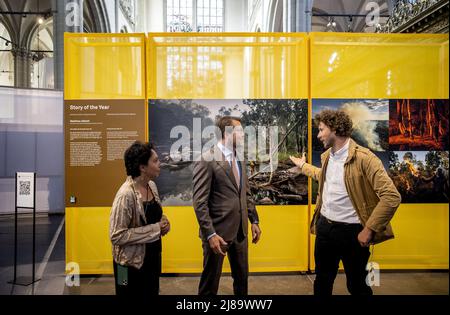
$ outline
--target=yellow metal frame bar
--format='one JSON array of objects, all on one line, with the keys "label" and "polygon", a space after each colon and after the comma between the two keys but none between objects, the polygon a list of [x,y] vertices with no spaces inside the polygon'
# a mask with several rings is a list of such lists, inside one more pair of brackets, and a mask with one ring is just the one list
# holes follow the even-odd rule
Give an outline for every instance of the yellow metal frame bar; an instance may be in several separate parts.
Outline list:
[{"label": "yellow metal frame bar", "polygon": [[[118,38],[131,39],[135,38],[141,40],[138,42],[131,42],[123,43],[125,42],[110,43],[94,42],[90,43],[76,42],[77,46],[88,47],[142,47],[141,63],[145,68],[146,62],[146,58],[145,49],[146,45],[147,37],[145,33],[135,33],[131,34],[125,33],[64,33],[64,46],[68,48],[71,39],[85,38],[89,39],[104,38]],[[142,83],[141,87],[142,93],[141,97],[137,97],[134,99],[140,99],[138,98],[146,99],[147,94],[146,85],[146,67],[142,74]],[[67,49],[64,49],[64,64],[68,64],[69,58],[68,54]],[[68,89],[68,80],[64,80],[64,93],[66,96]],[[64,77],[67,78],[68,76],[68,67],[64,67]],[[66,100],[70,98],[65,97]]]}]

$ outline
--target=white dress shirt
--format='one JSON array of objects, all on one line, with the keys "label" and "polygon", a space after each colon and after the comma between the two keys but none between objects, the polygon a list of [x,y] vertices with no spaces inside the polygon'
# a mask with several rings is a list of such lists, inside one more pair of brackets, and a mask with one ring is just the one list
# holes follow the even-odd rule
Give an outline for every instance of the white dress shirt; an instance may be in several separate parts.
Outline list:
[{"label": "white dress shirt", "polygon": [[350,223],[360,223],[359,218],[352,204],[347,192],[344,180],[344,165],[348,157],[349,143],[349,139],[343,147],[334,153],[330,152],[330,155],[326,171],[326,176],[322,196],[322,201],[321,214],[330,220],[339,222]]},{"label": "white dress shirt", "polygon": [[[233,151],[228,148],[225,146],[220,142],[217,145],[222,152],[226,159],[230,165],[230,167],[234,167],[232,165]],[[237,159],[235,159],[236,167],[238,171],[239,174],[239,178],[241,178],[241,172]]]}]

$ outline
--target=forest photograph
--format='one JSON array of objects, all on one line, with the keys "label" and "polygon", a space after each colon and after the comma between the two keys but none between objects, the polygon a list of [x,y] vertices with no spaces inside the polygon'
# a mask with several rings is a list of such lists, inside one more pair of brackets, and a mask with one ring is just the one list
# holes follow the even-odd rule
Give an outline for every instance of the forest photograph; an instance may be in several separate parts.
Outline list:
[{"label": "forest photograph", "polygon": [[[251,195],[256,204],[267,205],[308,204],[308,177],[288,171],[295,165],[289,160],[290,155],[299,155],[307,152],[308,110],[308,101],[304,99],[193,99],[148,100],[149,140],[155,144],[161,163],[161,174],[156,180],[163,206],[192,206],[192,178],[193,162],[211,142],[217,142],[216,136],[210,127],[214,126],[217,118],[224,115],[239,117],[246,133],[244,154]],[[262,137],[265,143],[262,147],[255,137]],[[276,132],[276,137],[269,137],[270,131]],[[256,134],[246,132],[251,129],[255,130]],[[258,147],[255,152],[254,142],[258,142]],[[178,148],[179,143],[185,144]],[[183,135],[185,140],[181,142]]]},{"label": "forest photograph", "polygon": [[318,127],[314,120],[315,115],[322,111],[327,109],[332,110],[343,110],[349,115],[353,123],[353,130],[351,138],[361,145],[375,151],[385,151],[389,149],[388,139],[389,127],[389,105],[388,100],[384,99],[312,99],[312,151],[324,151],[322,143],[317,139],[318,131]]},{"label": "forest photograph", "polygon": [[389,101],[389,146],[391,150],[407,151],[412,150],[419,151],[438,150],[444,151],[449,149],[449,100],[427,99],[394,99]]},{"label": "forest photograph", "polygon": [[393,151],[389,153],[389,174],[398,190],[402,196],[402,203],[448,203],[449,179],[449,151]]}]

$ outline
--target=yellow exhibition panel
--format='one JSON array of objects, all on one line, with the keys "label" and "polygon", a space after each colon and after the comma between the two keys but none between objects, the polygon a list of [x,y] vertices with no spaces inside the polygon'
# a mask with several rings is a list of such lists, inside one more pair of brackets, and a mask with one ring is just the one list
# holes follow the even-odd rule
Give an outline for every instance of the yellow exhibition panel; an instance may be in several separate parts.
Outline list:
[{"label": "yellow exhibition panel", "polygon": [[[249,264],[250,272],[274,272],[307,270],[308,264],[308,240],[305,233],[309,222],[307,206],[256,206],[261,221],[260,226],[263,232],[260,242],[256,245],[251,243],[251,236],[249,242]],[[164,212],[171,222],[171,232],[163,240],[163,273],[200,273],[202,269],[202,254],[201,241],[198,236],[199,231],[193,207],[164,207]],[[230,266],[225,258],[224,267],[224,272],[230,272]]]},{"label": "yellow exhibition panel", "polygon": [[109,221],[110,207],[87,207],[73,208],[67,207],[65,210],[66,224],[66,263],[75,262],[79,264],[81,274],[112,274],[113,272],[111,243],[109,239]]},{"label": "yellow exhibition panel", "polygon": [[[310,33],[311,74],[311,99],[448,99],[449,95],[448,79],[449,75],[449,34],[359,34],[337,33]],[[448,252],[449,248],[448,221],[449,204],[424,204],[402,203],[392,221],[396,239],[374,246],[374,254],[370,260],[379,263],[381,268],[388,269],[448,269],[449,264]],[[314,270],[314,237],[311,236],[311,255],[310,268]]]},{"label": "yellow exhibition panel", "polygon": [[[306,34],[213,33],[215,34],[150,33],[148,37],[147,50],[147,99],[231,99],[254,98],[308,98],[308,43]],[[304,271],[308,270],[308,205],[302,206],[257,206],[263,232],[261,240],[257,245],[249,243],[249,267],[251,272]],[[202,271],[202,255],[201,242],[198,236],[198,225],[193,207],[175,207],[164,207],[164,211],[171,221],[172,231],[164,238],[163,261],[163,271],[170,273],[197,273]],[[224,272],[230,272],[228,261],[225,259]]]},{"label": "yellow exhibition panel", "polygon": [[216,99],[225,98],[229,99],[256,98],[308,98],[308,40],[306,34],[260,33],[150,33],[148,37],[147,54],[148,99],[172,99],[181,98],[190,99],[209,98]]},{"label": "yellow exhibition panel", "polygon": [[445,99],[449,97],[448,73],[449,67],[448,61],[449,57],[448,34],[360,34],[338,33],[310,33],[311,73],[311,98],[404,98],[415,99],[426,98]]},{"label": "yellow exhibition panel", "polygon": [[[177,40],[161,34],[150,35],[147,50],[148,98],[308,98],[307,53],[307,37],[300,34],[285,36],[274,34],[267,36],[254,36],[250,34],[229,34],[215,38],[200,36],[191,47],[187,36]],[[142,97],[142,91],[138,82],[146,70],[141,60],[143,44],[140,35],[125,36],[101,35],[66,34],[66,74],[65,99],[129,99]],[[250,270],[256,272],[279,271],[304,271],[308,269],[308,247],[307,228],[309,219],[307,206],[258,206],[264,238],[257,245],[249,245]],[[112,273],[111,245],[108,238],[109,204],[104,207],[66,207],[66,261],[79,263],[81,274]],[[182,273],[201,272],[202,266],[201,246],[195,214],[192,207],[164,207],[165,214],[171,219],[172,231],[163,240],[163,273]],[[98,57],[98,64],[87,61],[92,56]],[[210,56],[216,59],[211,62],[204,62]],[[230,270],[227,260],[223,271]],[[154,59],[152,52],[158,52],[158,59]],[[95,87],[88,87],[84,82],[91,82]],[[160,48],[156,41],[164,42]],[[134,84],[123,85],[126,80]],[[111,79],[111,85],[106,83]]]},{"label": "yellow exhibition panel", "polygon": [[[247,98],[309,99],[309,116],[312,114],[311,101],[316,98],[326,99],[351,98],[408,98],[437,99],[448,98],[448,35],[371,34],[314,33],[308,34],[256,33],[216,33],[212,34],[150,33],[147,37],[143,34],[65,34],[65,100],[121,99],[140,99],[147,108],[149,99],[239,99]],[[396,238],[376,246],[371,261],[378,262],[383,269],[448,269],[448,204],[402,204],[392,222]],[[313,205],[291,206],[272,206],[257,206],[263,233],[260,243],[256,245],[249,243],[249,267],[252,272],[306,271],[314,268],[314,238],[308,232]],[[81,274],[112,274],[112,261],[111,246],[108,235],[110,204],[93,207],[66,206],[66,262],[78,262]],[[171,222],[172,230],[163,240],[163,273],[199,273],[202,268],[202,255],[197,223],[193,207],[172,206],[163,208]],[[311,149],[312,128],[310,124],[308,144]],[[230,270],[226,259],[224,272]],[[311,183],[309,189],[311,201]]]},{"label": "yellow exhibition panel", "polygon": [[[374,246],[370,248],[372,255],[368,261],[377,263],[381,269],[449,269],[449,209],[448,204],[402,204],[398,209],[391,223],[396,238]],[[314,235],[310,240],[311,252],[310,269],[315,270],[314,257]],[[314,206],[313,204],[311,215],[312,216]]]},{"label": "yellow exhibition panel", "polygon": [[[308,239],[305,235],[309,222],[307,206],[257,206],[259,212],[264,238],[256,245],[249,243],[250,272],[266,272],[307,270],[308,262]],[[82,274],[112,274],[112,257],[111,244],[108,236],[110,207],[83,207],[81,208],[66,208],[66,262],[78,262]],[[198,273],[202,271],[202,257],[201,242],[198,236],[198,228],[193,207],[165,207],[164,212],[171,221],[171,232],[163,240],[163,273]],[[225,260],[224,271],[229,272],[230,268],[227,260]]]},{"label": "yellow exhibition panel", "polygon": [[[65,33],[64,65],[65,79],[64,96],[65,100],[142,100],[142,106],[146,109],[145,88],[145,34],[81,34]],[[75,262],[79,264],[81,274],[112,274],[112,257],[111,244],[109,238],[109,217],[112,199],[110,204],[99,205],[95,207],[66,207],[66,262]],[[125,168],[120,168],[116,172],[122,172],[125,179]],[[98,186],[98,192],[91,193],[102,193],[102,189]]]},{"label": "yellow exhibition panel", "polygon": [[65,79],[64,96],[65,100],[88,99],[145,99],[145,34],[83,34],[65,33],[64,42],[64,71]]}]

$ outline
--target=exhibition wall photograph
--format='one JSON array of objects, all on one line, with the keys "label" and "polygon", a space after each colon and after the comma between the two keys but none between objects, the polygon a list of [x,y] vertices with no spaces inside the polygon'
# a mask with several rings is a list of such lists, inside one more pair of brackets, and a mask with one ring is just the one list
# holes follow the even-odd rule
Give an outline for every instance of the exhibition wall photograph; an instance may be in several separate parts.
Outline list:
[{"label": "exhibition wall photograph", "polygon": [[172,99],[170,100],[149,100],[149,137],[156,146],[161,162],[161,173],[157,181],[162,202],[166,206],[192,206],[192,176],[193,162],[204,152],[217,142],[214,126],[217,118],[221,116],[232,116],[240,118],[245,134],[244,157],[252,196],[256,204],[273,205],[308,204],[308,181],[306,176],[294,174],[288,170],[294,166],[288,156],[307,152],[308,108],[308,101],[304,99],[210,99]]},{"label": "exhibition wall photograph", "polygon": [[[351,118],[353,122],[353,132],[351,137],[359,144],[368,148],[381,159],[386,170],[402,196],[402,203],[448,203],[449,164],[448,160],[449,148],[449,100],[440,99],[312,99],[312,164],[321,167],[320,154],[324,152],[323,146],[317,138],[318,129],[314,121],[314,116],[321,111],[327,109],[340,109],[346,112]],[[312,188],[312,203],[315,204],[318,190],[317,182],[313,181]]]}]

